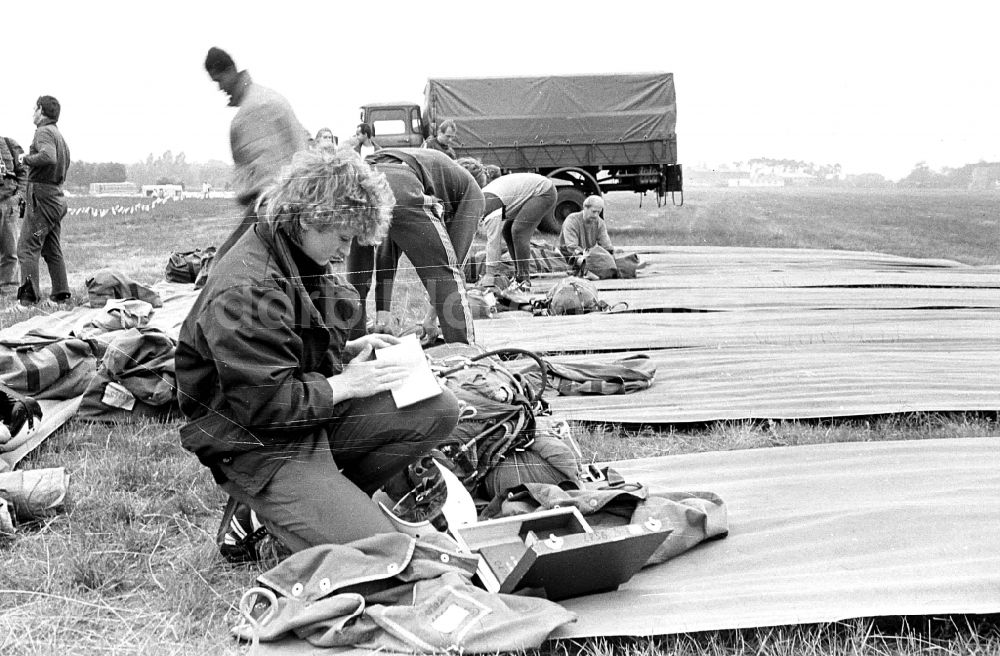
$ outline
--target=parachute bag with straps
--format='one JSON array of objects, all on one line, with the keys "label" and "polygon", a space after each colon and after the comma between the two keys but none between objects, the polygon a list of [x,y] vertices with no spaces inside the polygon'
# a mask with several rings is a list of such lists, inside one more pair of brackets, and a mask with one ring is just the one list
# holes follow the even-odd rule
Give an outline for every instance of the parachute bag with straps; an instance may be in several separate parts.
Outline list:
[{"label": "parachute bag with straps", "polygon": [[592,282],[578,277],[571,276],[561,280],[552,287],[546,295],[547,309],[549,315],[567,315],[582,314],[599,311],[605,311],[609,309],[608,304],[600,300],[596,288]]},{"label": "parachute bag with straps", "polygon": [[[499,357],[518,354],[531,357],[544,372],[544,362],[533,353],[519,349],[505,349],[485,352],[473,346],[458,344],[449,344],[427,350],[434,368],[460,402],[459,422],[448,439],[437,447],[447,458],[452,470],[474,497],[484,498],[479,485],[489,473],[514,450],[528,448],[534,437],[536,415],[546,413],[546,406],[542,400],[543,384],[537,390],[521,374],[510,372]],[[543,372],[541,381],[547,380]]]},{"label": "parachute bag with straps", "polygon": [[207,261],[211,261],[215,253],[215,247],[209,247],[205,250],[197,249],[193,251],[173,252],[169,257],[165,269],[165,277],[167,281],[181,283],[195,283],[199,273]]},{"label": "parachute bag with straps", "polygon": [[616,260],[607,250],[599,245],[595,245],[589,249],[584,253],[585,263],[585,271],[594,275],[599,279],[607,279],[619,277],[619,272]]}]

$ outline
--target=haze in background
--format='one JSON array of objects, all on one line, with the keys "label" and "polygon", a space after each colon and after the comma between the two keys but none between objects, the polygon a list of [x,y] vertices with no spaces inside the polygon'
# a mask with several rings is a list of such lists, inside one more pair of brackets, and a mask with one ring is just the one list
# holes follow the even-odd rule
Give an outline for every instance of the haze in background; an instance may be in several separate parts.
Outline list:
[{"label": "haze in background", "polygon": [[923,160],[934,168],[1000,160],[1000,86],[996,82],[995,28],[1000,22],[1000,5],[989,1],[804,3],[800,2],[632,2],[596,4],[512,0],[470,11],[471,2],[418,3],[389,1],[345,4],[305,2],[198,2],[179,0],[150,7],[130,2],[51,2],[37,12],[21,2],[2,11],[8,57],[0,106],[0,132],[27,144],[32,134],[31,114],[38,94],[56,95],[64,107],[60,125],[77,160],[131,163],[168,150],[185,153],[188,161],[230,160],[228,128],[233,111],[202,68],[205,54],[212,44],[226,49],[257,81],[286,95],[311,133],[326,125],[342,138],[354,133],[360,104],[371,101],[420,100],[427,77],[531,75],[663,71],[674,72],[678,102],[678,145],[680,163],[710,165],[759,157],[783,158],[842,165],[847,173],[876,172],[897,180]]}]

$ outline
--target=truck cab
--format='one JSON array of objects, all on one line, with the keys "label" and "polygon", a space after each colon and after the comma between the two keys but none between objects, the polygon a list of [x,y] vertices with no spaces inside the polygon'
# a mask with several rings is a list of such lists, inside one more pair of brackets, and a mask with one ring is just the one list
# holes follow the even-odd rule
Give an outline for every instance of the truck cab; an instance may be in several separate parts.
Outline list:
[{"label": "truck cab", "polygon": [[372,126],[375,140],[379,146],[385,148],[420,147],[428,134],[428,127],[423,121],[420,106],[411,102],[385,102],[365,104],[361,107],[360,120]]}]

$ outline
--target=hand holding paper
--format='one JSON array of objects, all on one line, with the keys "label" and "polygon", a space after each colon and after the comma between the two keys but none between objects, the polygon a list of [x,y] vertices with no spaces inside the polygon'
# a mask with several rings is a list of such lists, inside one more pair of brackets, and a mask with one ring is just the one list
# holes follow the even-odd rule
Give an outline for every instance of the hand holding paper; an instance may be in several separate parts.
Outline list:
[{"label": "hand holding paper", "polygon": [[375,350],[375,356],[378,361],[395,363],[405,367],[410,373],[401,383],[391,388],[391,392],[397,407],[402,408],[441,394],[441,388],[424,354],[416,335],[411,334],[399,339],[399,344]]}]

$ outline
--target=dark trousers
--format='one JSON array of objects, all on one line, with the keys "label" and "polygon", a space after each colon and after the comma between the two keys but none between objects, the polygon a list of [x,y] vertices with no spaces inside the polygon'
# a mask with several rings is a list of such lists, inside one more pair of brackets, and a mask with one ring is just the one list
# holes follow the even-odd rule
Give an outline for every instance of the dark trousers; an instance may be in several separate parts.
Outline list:
[{"label": "dark trousers", "polygon": [[[472,317],[467,300],[462,266],[470,248],[476,225],[445,224],[440,205],[435,198],[425,195],[420,181],[406,164],[380,163],[374,167],[385,174],[396,199],[391,225],[387,239],[381,246],[378,261],[378,284],[376,298],[378,309],[388,310],[391,299],[392,282],[400,255],[406,253],[428,293],[431,304],[438,316],[445,342],[473,343],[474,335]],[[365,332],[365,300],[371,287],[376,260],[374,247],[360,245],[355,240],[347,260],[348,281],[358,290],[362,300],[362,316],[351,337],[356,337]]]},{"label": "dark trousers", "polygon": [[536,229],[545,216],[552,213],[557,201],[557,192],[554,186],[550,186],[545,192],[528,200],[515,213],[507,215],[507,219],[502,228],[502,234],[515,266],[515,277],[518,282],[529,280],[531,259],[530,244],[531,239]]},{"label": "dark trousers", "polygon": [[[61,245],[61,222],[67,211],[67,205],[61,188],[57,185],[42,183],[32,183],[29,187],[29,208],[19,237],[17,255],[20,265],[22,286],[18,297],[34,303],[41,298],[39,275],[39,256],[45,260],[51,281],[51,300],[62,301],[71,295]],[[30,287],[25,288],[25,284],[30,282]]]},{"label": "dark trousers", "polygon": [[18,214],[17,203],[10,199],[0,201],[0,285],[17,285],[17,230]]},{"label": "dark trousers", "polygon": [[396,408],[389,392],[351,401],[349,409],[329,426],[329,449],[319,448],[289,457],[259,494],[251,496],[229,480],[221,485],[232,498],[251,507],[271,533],[294,552],[316,545],[332,543],[341,544],[380,533],[394,532],[395,528],[371,499],[370,495],[449,436],[458,421],[458,402],[451,392],[445,391],[440,395],[401,410]]}]

